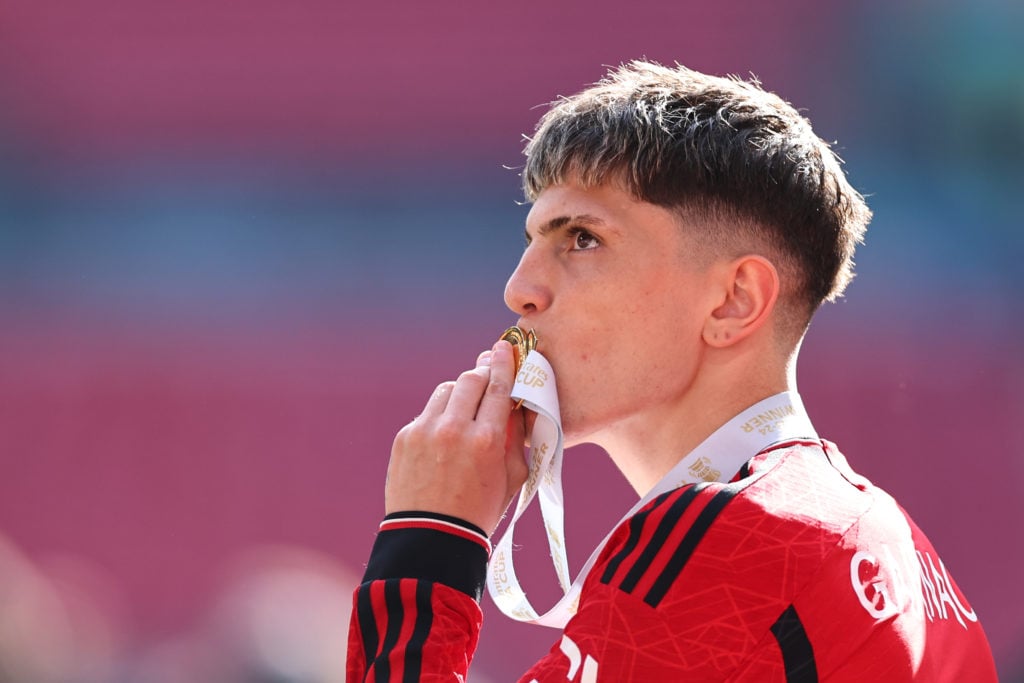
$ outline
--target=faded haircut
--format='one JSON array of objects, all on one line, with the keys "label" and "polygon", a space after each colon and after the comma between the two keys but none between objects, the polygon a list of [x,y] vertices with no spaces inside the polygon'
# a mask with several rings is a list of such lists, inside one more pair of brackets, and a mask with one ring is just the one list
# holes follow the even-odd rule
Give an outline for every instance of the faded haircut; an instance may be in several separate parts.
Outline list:
[{"label": "faded haircut", "polygon": [[705,75],[681,66],[670,68],[654,63],[635,61],[611,70],[605,78],[574,96],[557,100],[540,120],[524,151],[527,160],[522,174],[525,196],[531,202],[547,187],[572,180],[588,187],[618,181],[638,199],[679,212],[687,224],[697,223],[698,238],[726,245],[751,237],[789,263],[777,264],[796,278],[790,291],[807,305],[806,314],[841,295],[853,275],[853,253],[872,215],[860,194],[851,187],[829,145],[814,134],[808,120],[778,96],[762,89],[759,82]]}]

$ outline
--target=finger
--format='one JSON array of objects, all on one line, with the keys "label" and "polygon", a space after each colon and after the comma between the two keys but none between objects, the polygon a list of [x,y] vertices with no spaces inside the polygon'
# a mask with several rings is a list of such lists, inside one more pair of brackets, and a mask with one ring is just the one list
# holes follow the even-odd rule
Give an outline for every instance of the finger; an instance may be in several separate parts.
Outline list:
[{"label": "finger", "polygon": [[474,419],[482,396],[488,384],[488,379],[491,373],[490,367],[483,365],[462,373],[455,383],[445,411],[445,415],[459,417],[470,421]]},{"label": "finger", "polygon": [[429,399],[421,415],[423,417],[427,417],[441,415],[445,410],[449,402],[455,382],[449,381],[441,384],[437,387]]},{"label": "finger", "polygon": [[476,365],[473,371],[468,371],[461,376],[464,385],[458,392],[458,398],[456,403],[452,408],[453,413],[460,411],[471,419],[475,416],[477,406],[479,402],[479,394],[482,393],[483,388],[478,392],[476,388],[478,384],[485,383],[489,373],[488,369],[491,363],[492,350],[488,349],[481,352],[476,359]]},{"label": "finger", "polygon": [[477,417],[477,421],[501,423],[507,421],[513,407],[511,396],[514,368],[513,349],[507,341],[499,341],[493,348],[491,358],[491,372],[486,390],[480,402]]}]

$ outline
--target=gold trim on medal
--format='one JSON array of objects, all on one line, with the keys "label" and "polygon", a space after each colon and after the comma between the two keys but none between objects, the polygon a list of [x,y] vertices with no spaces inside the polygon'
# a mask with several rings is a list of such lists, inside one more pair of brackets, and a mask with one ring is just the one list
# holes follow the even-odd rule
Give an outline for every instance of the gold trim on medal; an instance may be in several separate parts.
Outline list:
[{"label": "gold trim on medal", "polygon": [[[508,341],[511,345],[513,350],[514,362],[514,378],[518,376],[522,365],[530,351],[535,349],[539,341],[537,336],[532,329],[526,332],[517,326],[511,326],[498,339]],[[522,398],[516,402],[515,409],[521,407],[523,403]]]},{"label": "gold trim on medal", "polygon": [[507,341],[512,345],[514,354],[515,368],[515,375],[517,376],[525,359],[530,352],[536,348],[538,341],[536,334],[532,329],[525,333],[519,326],[512,326],[505,330],[499,339]]}]

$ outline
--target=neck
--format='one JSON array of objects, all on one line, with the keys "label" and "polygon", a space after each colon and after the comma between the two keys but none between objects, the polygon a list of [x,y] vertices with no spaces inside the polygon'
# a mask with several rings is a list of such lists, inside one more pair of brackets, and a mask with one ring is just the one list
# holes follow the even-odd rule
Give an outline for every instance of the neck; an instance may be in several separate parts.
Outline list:
[{"label": "neck", "polygon": [[657,406],[627,417],[610,426],[593,440],[604,448],[639,496],[643,496],[692,450],[733,417],[754,404],[777,393],[796,390],[795,355],[773,371],[755,367],[743,372],[729,372],[733,377],[724,377],[713,369],[698,374],[694,381],[674,402]]}]

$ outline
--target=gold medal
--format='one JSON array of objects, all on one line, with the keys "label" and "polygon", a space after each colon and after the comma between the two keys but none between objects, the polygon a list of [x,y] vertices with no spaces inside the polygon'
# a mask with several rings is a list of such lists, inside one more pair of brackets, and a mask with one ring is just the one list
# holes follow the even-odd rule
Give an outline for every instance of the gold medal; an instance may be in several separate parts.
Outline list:
[{"label": "gold medal", "polygon": [[[535,349],[539,341],[537,336],[532,329],[524,333],[522,329],[517,326],[510,327],[501,335],[500,340],[508,341],[512,345],[514,360],[514,377],[518,377],[522,365],[530,351]],[[515,407],[517,409],[521,407],[523,403],[522,398],[516,402]]]},{"label": "gold medal", "polygon": [[529,353],[536,348],[538,341],[536,334],[532,329],[524,333],[522,329],[517,326],[510,327],[501,335],[500,340],[508,341],[512,345],[514,356],[515,376],[518,376],[522,364]]}]

